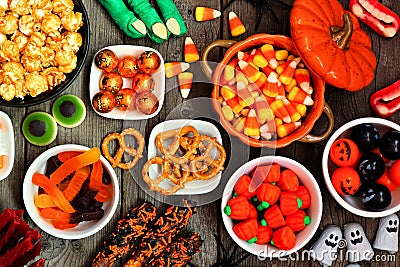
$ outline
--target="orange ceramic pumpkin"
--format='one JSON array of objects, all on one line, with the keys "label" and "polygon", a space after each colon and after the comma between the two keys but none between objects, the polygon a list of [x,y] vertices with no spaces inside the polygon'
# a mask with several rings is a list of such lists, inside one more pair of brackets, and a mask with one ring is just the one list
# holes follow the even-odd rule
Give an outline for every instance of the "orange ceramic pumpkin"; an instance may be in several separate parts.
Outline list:
[{"label": "orange ceramic pumpkin", "polygon": [[336,0],[295,0],[290,16],[291,31],[292,39],[298,52],[307,66],[314,71],[328,83],[336,87],[345,89],[351,91],[356,91],[361,89],[371,83],[374,78],[374,70],[376,66],[376,59],[374,54],[371,50],[371,42],[367,34],[362,30],[356,17],[348,11],[345,11],[341,4]]}]

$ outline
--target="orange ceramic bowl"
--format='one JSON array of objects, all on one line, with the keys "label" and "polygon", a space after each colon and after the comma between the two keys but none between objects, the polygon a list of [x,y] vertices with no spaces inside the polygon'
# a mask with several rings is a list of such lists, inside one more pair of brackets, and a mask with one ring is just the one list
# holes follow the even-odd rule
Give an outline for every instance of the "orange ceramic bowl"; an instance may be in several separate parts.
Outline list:
[{"label": "orange ceramic bowl", "polygon": [[[220,121],[224,128],[231,134],[238,137],[244,143],[254,147],[258,147],[281,148],[286,146],[297,140],[313,143],[321,141],[329,136],[333,128],[333,116],[331,110],[324,100],[325,82],[310,70],[312,84],[314,91],[313,95],[314,105],[308,110],[308,114],[302,121],[302,125],[296,130],[287,136],[273,140],[258,140],[250,137],[241,132],[236,131],[232,124],[223,116],[221,104],[218,99],[220,98],[220,90],[221,86],[219,81],[227,64],[236,56],[239,51],[244,51],[259,47],[265,44],[270,44],[276,47],[284,49],[294,55],[299,56],[292,41],[289,37],[281,35],[256,34],[243,41],[237,42],[229,40],[217,40],[210,44],[204,51],[202,62],[203,71],[212,79],[214,86],[212,94],[214,110],[218,113]],[[222,60],[217,66],[211,78],[211,67],[208,65],[207,60],[208,53],[215,47],[229,47]],[[328,129],[320,136],[309,135],[316,121],[321,115],[324,110],[330,122]]]}]

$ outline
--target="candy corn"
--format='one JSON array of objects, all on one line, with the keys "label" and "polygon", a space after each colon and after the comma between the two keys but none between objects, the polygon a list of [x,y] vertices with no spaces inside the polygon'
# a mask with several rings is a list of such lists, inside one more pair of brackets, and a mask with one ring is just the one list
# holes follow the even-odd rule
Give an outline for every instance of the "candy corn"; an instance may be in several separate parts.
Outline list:
[{"label": "candy corn", "polygon": [[295,106],[292,105],[290,101],[285,98],[282,100],[290,116],[292,122],[295,122],[301,119],[302,116],[301,115],[297,110]]},{"label": "candy corn", "polygon": [[210,20],[212,20],[221,16],[221,12],[217,10],[211,8],[205,7],[196,7],[195,12],[195,17],[196,21],[200,22]]},{"label": "candy corn", "polygon": [[254,82],[259,78],[261,74],[260,73],[257,68],[251,65],[245,61],[244,60],[240,60],[238,63],[239,67],[243,73],[244,74],[246,75],[249,81]]},{"label": "candy corn", "polygon": [[249,54],[241,51],[240,50],[237,54],[237,58],[239,61],[242,60],[247,62],[250,56]]},{"label": "candy corn", "polygon": [[259,124],[256,117],[256,113],[254,109],[251,109],[249,113],[245,122],[245,126],[244,130],[245,134],[252,137],[256,137],[260,136],[260,131]]},{"label": "candy corn", "polygon": [[232,121],[234,118],[234,114],[232,110],[229,105],[226,105],[222,107],[222,113],[224,116],[228,121]]},{"label": "candy corn", "polygon": [[291,121],[290,115],[289,114],[282,100],[280,99],[275,101],[270,104],[270,108],[273,110],[275,117],[281,118],[283,122],[290,123]]},{"label": "candy corn", "polygon": [[231,99],[235,97],[236,95],[235,91],[232,86],[226,85],[225,85],[221,87],[220,92],[220,93],[225,100]]},{"label": "candy corn", "polygon": [[184,57],[186,62],[195,62],[199,60],[199,54],[197,49],[191,37],[186,37],[185,41],[184,50]]},{"label": "candy corn", "polygon": [[229,25],[231,33],[231,35],[235,37],[240,35],[246,32],[246,28],[244,26],[242,22],[234,12],[229,12]]},{"label": "candy corn", "polygon": [[239,117],[234,121],[233,126],[234,127],[236,131],[241,132],[245,131],[244,130],[246,118],[242,117]]},{"label": "candy corn", "polygon": [[276,131],[276,126],[275,128],[274,120],[270,120],[272,121],[267,121],[267,123],[261,126],[260,129],[260,135],[264,138],[268,140],[270,140],[273,136],[273,135]]},{"label": "candy corn", "polygon": [[307,111],[307,107],[303,104],[295,102],[291,102],[291,103],[296,109],[300,114],[303,117],[305,117]]},{"label": "candy corn", "polygon": [[241,111],[241,115],[245,117],[247,117],[250,111],[250,108],[245,108]]},{"label": "candy corn", "polygon": [[277,133],[280,138],[282,138],[293,132],[295,130],[301,126],[301,122],[300,121],[296,121],[298,122],[294,122],[280,125],[277,127]]},{"label": "candy corn", "polygon": [[272,110],[271,110],[267,101],[263,95],[261,95],[255,99],[255,108],[258,120],[260,124],[264,124],[266,121],[273,120],[274,116],[274,114]]},{"label": "candy corn", "polygon": [[238,97],[234,97],[234,98],[226,100],[227,105],[229,105],[233,111],[234,113],[239,114],[242,110],[244,107],[239,103],[239,99]]},{"label": "candy corn", "polygon": [[268,77],[267,80],[267,81],[263,89],[263,92],[266,96],[274,98],[278,96],[278,76],[275,72],[271,72]]},{"label": "candy corn", "polygon": [[268,76],[270,73],[275,71],[275,70],[268,66],[267,66],[263,68],[262,69],[263,73],[264,73]]},{"label": "candy corn", "polygon": [[249,82],[247,77],[239,70],[238,69],[236,76],[236,83],[239,83],[240,82],[244,84],[245,86],[249,85]]},{"label": "candy corn", "polygon": [[286,50],[278,50],[276,51],[275,52],[275,58],[278,60],[283,60],[287,59],[288,55],[288,51]]},{"label": "candy corn", "polygon": [[275,69],[278,65],[278,63],[275,57],[275,52],[273,46],[269,44],[265,44],[261,47],[261,51],[264,56],[268,61],[269,66],[273,69]]},{"label": "candy corn", "polygon": [[296,58],[291,61],[290,62],[288,66],[284,69],[279,78],[279,79],[282,83],[286,85],[290,84],[294,76],[295,71],[298,63],[300,62],[300,58]]},{"label": "candy corn", "polygon": [[282,63],[277,66],[275,70],[279,75],[282,74],[282,73],[286,67],[290,64],[290,61],[286,61]]},{"label": "candy corn", "polygon": [[189,72],[183,72],[178,75],[178,81],[182,97],[186,99],[188,96],[189,95],[192,84],[193,77],[193,73]]},{"label": "candy corn", "polygon": [[254,83],[259,91],[261,91],[264,87],[267,81],[267,75],[265,73],[261,72],[260,71],[260,76],[258,80]]},{"label": "candy corn", "polygon": [[305,92],[296,86],[294,87],[293,87],[288,96],[288,100],[296,102],[303,104],[307,106],[310,106],[314,104],[314,102],[310,95],[309,95]]},{"label": "candy corn", "polygon": [[238,82],[237,85],[237,94],[239,98],[239,103],[244,107],[250,106],[254,104],[254,98],[253,98],[251,93],[247,87],[246,85],[241,82]]},{"label": "candy corn", "polygon": [[221,84],[229,84],[235,77],[235,69],[237,66],[238,60],[239,59],[235,58],[229,62],[226,66],[224,70],[224,72],[222,76],[221,77]]},{"label": "candy corn", "polygon": [[312,92],[313,91],[309,92],[310,84],[310,78],[309,71],[306,69],[296,69],[295,72],[295,79],[300,88],[304,90],[306,93],[311,94]]},{"label": "candy corn", "polygon": [[255,66],[256,65],[258,67],[263,68],[267,66],[268,65],[268,61],[267,60],[262,53],[260,49],[257,49],[254,56],[253,60],[252,60]]},{"label": "candy corn", "polygon": [[165,74],[166,78],[170,78],[175,76],[189,69],[190,68],[190,64],[185,62],[169,62],[164,64],[165,70]]}]

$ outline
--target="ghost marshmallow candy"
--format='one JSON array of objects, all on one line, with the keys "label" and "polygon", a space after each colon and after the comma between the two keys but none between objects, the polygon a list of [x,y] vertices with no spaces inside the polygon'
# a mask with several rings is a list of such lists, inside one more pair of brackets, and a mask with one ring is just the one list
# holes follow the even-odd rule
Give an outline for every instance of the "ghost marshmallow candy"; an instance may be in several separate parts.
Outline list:
[{"label": "ghost marshmallow candy", "polygon": [[361,225],[357,223],[348,223],[344,225],[344,236],[347,242],[347,248],[346,255],[350,263],[363,261],[364,260],[369,261],[374,257],[374,252],[369,241],[368,240],[363,229]]},{"label": "ghost marshmallow candy", "polygon": [[331,226],[326,227],[322,234],[316,242],[311,248],[312,253],[310,255],[314,260],[318,260],[323,266],[331,266],[334,259],[336,259],[336,255],[339,245],[339,243],[342,238],[342,231],[338,226],[334,225],[329,225]]},{"label": "ghost marshmallow candy", "polygon": [[381,218],[373,245],[374,248],[386,251],[393,254],[398,251],[398,237],[399,217],[395,214],[394,214]]}]

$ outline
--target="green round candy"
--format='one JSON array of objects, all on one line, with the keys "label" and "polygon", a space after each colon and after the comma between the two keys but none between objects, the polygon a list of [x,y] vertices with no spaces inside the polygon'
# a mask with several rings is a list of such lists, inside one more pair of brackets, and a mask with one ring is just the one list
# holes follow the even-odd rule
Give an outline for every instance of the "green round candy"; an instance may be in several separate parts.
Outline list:
[{"label": "green round candy", "polygon": [[86,116],[86,108],[82,100],[78,97],[74,95],[68,94],[60,97],[55,101],[52,108],[52,112],[53,116],[57,122],[59,124],[64,127],[71,128],[79,126],[84,120]]},{"label": "green round candy", "polygon": [[45,146],[53,142],[57,135],[57,124],[55,120],[52,116],[47,113],[43,112],[33,112],[26,117],[23,122],[22,127],[23,134],[28,141],[33,144],[39,146]]}]

